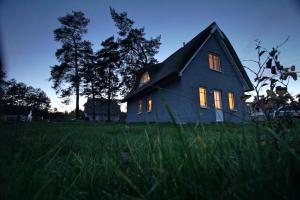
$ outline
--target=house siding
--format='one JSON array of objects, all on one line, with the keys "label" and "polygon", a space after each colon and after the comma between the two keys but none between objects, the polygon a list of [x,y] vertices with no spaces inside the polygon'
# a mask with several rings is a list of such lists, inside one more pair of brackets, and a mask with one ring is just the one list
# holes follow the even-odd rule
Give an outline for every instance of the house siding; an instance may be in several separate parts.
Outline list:
[{"label": "house siding", "polygon": [[[221,91],[223,114],[224,121],[239,122],[246,118],[246,108],[240,97],[243,95],[243,88],[242,81],[231,62],[226,53],[217,39],[218,35],[213,34],[211,38],[206,42],[198,53],[194,57],[183,72],[180,80],[174,81],[162,89],[161,92],[155,91],[142,97],[143,103],[143,113],[137,114],[137,104],[138,98],[127,102],[127,122],[170,122],[170,117],[163,104],[162,97],[164,98],[166,103],[169,107],[176,118],[177,122],[189,123],[196,122],[216,122],[216,116],[214,106],[213,91],[217,90]],[[208,53],[210,52],[216,53],[220,56],[221,68],[221,72],[210,70],[208,63]],[[199,102],[199,87],[205,87],[207,90],[207,108],[201,108]],[[236,111],[230,111],[228,100],[228,92],[233,92],[234,94],[235,105]],[[149,113],[146,111],[147,97],[151,96],[153,103],[153,111]]]},{"label": "house siding", "polygon": [[[95,117],[95,121],[107,121],[107,114],[96,114]],[[93,114],[89,113],[85,113],[85,119],[90,120],[88,121],[93,121]],[[109,120],[114,121],[116,122],[120,120],[120,119],[119,115],[111,115],[111,119]]]},{"label": "house siding", "polygon": [[[181,91],[183,96],[187,96],[193,101],[182,100],[182,104],[185,105],[181,113],[183,121],[188,122],[202,121],[205,122],[212,122],[216,121],[216,116],[214,106],[213,90],[221,91],[222,104],[224,119],[224,121],[237,122],[242,121],[245,116],[245,106],[240,97],[243,95],[243,87],[241,79],[235,70],[226,53],[217,39],[218,35],[214,34],[205,44],[189,64],[183,73],[181,79]],[[221,68],[221,72],[215,71],[210,69],[208,63],[208,53],[211,52],[216,53],[220,58]],[[201,108],[199,104],[199,95],[198,88],[204,86],[207,90],[207,108]],[[228,92],[233,92],[234,94],[235,105],[236,111],[230,111],[228,100]]]},{"label": "house siding", "polygon": [[[129,122],[170,122],[171,120],[165,106],[166,105],[171,108],[172,113],[177,117],[180,110],[176,108],[182,104],[178,101],[178,97],[180,94],[180,81],[175,81],[163,87],[160,91],[156,90],[148,94],[141,97],[143,103],[142,108],[142,112],[138,114],[138,102],[138,98],[127,102],[127,116],[126,121]],[[151,112],[147,112],[147,99],[151,96],[153,104]]]}]

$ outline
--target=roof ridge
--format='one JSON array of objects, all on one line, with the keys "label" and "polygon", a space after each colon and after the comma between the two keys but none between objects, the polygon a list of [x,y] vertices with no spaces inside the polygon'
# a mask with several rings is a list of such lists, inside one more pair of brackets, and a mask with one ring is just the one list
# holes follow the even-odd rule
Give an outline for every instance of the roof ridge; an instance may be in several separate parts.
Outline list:
[{"label": "roof ridge", "polygon": [[163,61],[160,63],[164,63],[165,62],[169,59],[175,54],[181,50],[185,48],[183,47],[185,47],[191,44],[193,40],[194,41],[196,40],[198,36],[202,35],[204,32],[209,31],[207,30],[211,28],[215,25],[217,25],[218,26],[216,22],[214,21],[202,31],[196,35],[183,46],[178,49],[169,56]]},{"label": "roof ridge", "polygon": [[[127,95],[122,101],[125,101],[134,96],[139,94],[144,91],[146,92],[154,88],[153,86],[164,83],[162,83],[164,79],[175,80],[174,77],[180,76],[180,72],[198,50],[209,37],[217,31],[221,36],[225,43],[227,43],[231,46],[229,48],[231,52],[236,55],[232,55],[236,61],[238,58],[232,46],[226,36],[223,32],[219,27],[215,21],[214,21],[202,31],[195,36],[184,46],[180,48],[173,53],[162,62],[155,64],[156,65],[162,65],[156,70],[148,70],[152,67],[145,68],[141,68],[153,74],[150,74],[150,81],[146,84],[141,87],[137,87],[138,83],[136,82],[134,87]],[[247,81],[246,82],[250,85],[250,80],[242,66],[239,60],[238,64],[243,77],[246,77]],[[136,81],[138,81],[140,79],[137,77]]]}]

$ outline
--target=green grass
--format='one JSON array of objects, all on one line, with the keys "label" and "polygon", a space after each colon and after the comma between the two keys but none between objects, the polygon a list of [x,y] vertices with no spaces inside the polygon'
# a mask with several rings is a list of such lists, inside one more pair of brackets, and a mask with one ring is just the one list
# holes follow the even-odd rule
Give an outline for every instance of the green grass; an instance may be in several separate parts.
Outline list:
[{"label": "green grass", "polygon": [[78,122],[58,123],[0,124],[0,199],[132,199],[295,199],[299,198],[300,178],[300,123],[297,124],[281,138],[273,131],[254,124],[235,125],[231,124],[187,125],[183,127],[170,124],[137,124],[133,125],[117,124],[101,124]]}]

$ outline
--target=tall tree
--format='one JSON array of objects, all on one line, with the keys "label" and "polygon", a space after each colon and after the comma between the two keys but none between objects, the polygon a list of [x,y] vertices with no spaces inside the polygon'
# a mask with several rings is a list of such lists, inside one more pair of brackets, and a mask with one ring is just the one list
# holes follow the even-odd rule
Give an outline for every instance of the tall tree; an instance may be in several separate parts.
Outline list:
[{"label": "tall tree", "polygon": [[87,31],[87,26],[90,20],[86,18],[82,12],[78,12],[72,11],[72,13],[67,15],[63,17],[58,18],[59,22],[61,23],[61,27],[55,30],[54,31],[55,41],[61,42],[62,47],[56,51],[56,56],[60,64],[51,67],[51,78],[49,79],[53,81],[53,87],[57,93],[60,93],[61,97],[65,99],[64,104],[69,102],[69,97],[75,93],[76,97],[76,118],[79,119],[79,100],[80,90],[82,79],[82,68],[81,61],[83,57],[82,53],[84,46],[84,42],[82,41],[82,37]]},{"label": "tall tree", "polygon": [[95,120],[95,101],[96,97],[100,95],[101,89],[100,83],[101,79],[99,75],[99,66],[96,62],[96,57],[93,51],[91,42],[85,41],[83,44],[83,55],[82,64],[84,67],[82,73],[83,71],[83,90],[82,94],[88,97],[91,97],[92,99],[93,120]]},{"label": "tall tree", "polygon": [[110,8],[111,15],[114,22],[119,31],[118,32],[119,37],[118,41],[120,44],[120,54],[122,62],[121,69],[122,81],[124,86],[122,91],[123,94],[126,93],[133,87],[134,81],[136,78],[136,72],[145,66],[151,64],[157,63],[157,61],[154,57],[158,52],[158,50],[161,44],[160,40],[162,36],[158,36],[154,38],[146,39],[145,35],[146,35],[144,28],[138,28],[134,27],[134,21],[131,19],[129,19],[126,12],[119,13],[114,10],[116,9]]},{"label": "tall tree", "polygon": [[102,49],[101,50],[97,52],[97,63],[99,67],[100,65],[99,72],[99,77],[101,77],[101,88],[105,98],[107,98],[107,121],[111,121],[111,104],[112,100],[116,99],[121,84],[119,76],[120,66],[120,58],[119,45],[115,40],[114,36],[112,36],[107,39],[101,43],[102,47]]}]

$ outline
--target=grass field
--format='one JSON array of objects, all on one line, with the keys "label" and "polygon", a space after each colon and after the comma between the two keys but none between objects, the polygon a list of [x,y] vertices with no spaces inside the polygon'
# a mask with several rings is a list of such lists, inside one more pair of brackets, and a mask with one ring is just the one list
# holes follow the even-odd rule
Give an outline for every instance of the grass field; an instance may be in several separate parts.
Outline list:
[{"label": "grass field", "polygon": [[296,124],[281,137],[271,130],[255,124],[216,124],[206,125],[198,124],[181,127],[170,124],[139,124],[134,125],[116,124],[101,124],[82,122],[58,123],[0,124],[0,199],[108,199],[300,199],[300,123]]}]

